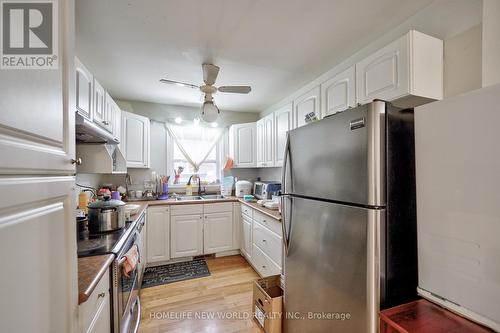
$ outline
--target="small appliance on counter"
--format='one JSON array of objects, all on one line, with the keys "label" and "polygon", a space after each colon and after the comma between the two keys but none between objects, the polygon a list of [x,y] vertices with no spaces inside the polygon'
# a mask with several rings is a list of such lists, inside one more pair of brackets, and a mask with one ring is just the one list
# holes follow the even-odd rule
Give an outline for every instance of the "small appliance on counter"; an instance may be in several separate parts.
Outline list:
[{"label": "small appliance on counter", "polygon": [[90,233],[96,233],[112,231],[120,229],[125,226],[125,204],[123,201],[110,199],[110,196],[105,196],[104,199],[88,204],[89,221],[88,225]]},{"label": "small appliance on counter", "polygon": [[235,195],[238,197],[243,197],[246,195],[251,195],[252,193],[252,188],[253,184],[251,182],[243,180],[239,181],[237,181],[235,185]]},{"label": "small appliance on counter", "polygon": [[256,181],[253,186],[254,196],[259,199],[271,199],[273,195],[276,195],[280,190],[281,192],[281,182],[279,181]]}]

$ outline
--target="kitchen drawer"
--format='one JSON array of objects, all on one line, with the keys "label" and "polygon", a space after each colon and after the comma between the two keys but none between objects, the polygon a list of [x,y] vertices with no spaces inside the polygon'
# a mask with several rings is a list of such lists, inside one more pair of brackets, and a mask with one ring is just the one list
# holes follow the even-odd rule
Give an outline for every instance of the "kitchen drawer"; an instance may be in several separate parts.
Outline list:
[{"label": "kitchen drawer", "polygon": [[[101,306],[110,306],[110,295],[109,291],[110,287],[110,283],[109,268],[101,278],[99,282],[90,296],[87,300],[79,305],[79,332],[87,332],[90,326],[93,325],[94,318],[99,314],[99,310]],[[102,309],[109,313],[110,309]]]},{"label": "kitchen drawer", "polygon": [[204,214],[211,213],[228,212],[232,212],[233,210],[233,203],[231,202],[225,202],[223,203],[216,203],[204,204]]},{"label": "kitchen drawer", "polygon": [[241,212],[242,214],[247,216],[251,218],[253,218],[253,209],[250,207],[244,204],[241,204]]},{"label": "kitchen drawer", "polygon": [[282,229],[281,222],[257,211],[253,211],[253,219],[268,228],[275,233],[280,236],[282,235]]},{"label": "kitchen drawer", "polygon": [[280,267],[282,266],[282,251],[283,247],[282,242],[282,238],[278,236],[265,227],[259,223],[255,222],[253,225],[253,243],[257,246],[268,256]]},{"label": "kitchen drawer", "polygon": [[170,210],[171,214],[171,216],[186,215],[196,215],[203,214],[203,204],[190,204],[188,205],[172,205]]},{"label": "kitchen drawer", "polygon": [[252,263],[262,277],[265,277],[273,275],[277,275],[281,274],[281,268],[268,257],[260,248],[253,244],[252,249]]}]

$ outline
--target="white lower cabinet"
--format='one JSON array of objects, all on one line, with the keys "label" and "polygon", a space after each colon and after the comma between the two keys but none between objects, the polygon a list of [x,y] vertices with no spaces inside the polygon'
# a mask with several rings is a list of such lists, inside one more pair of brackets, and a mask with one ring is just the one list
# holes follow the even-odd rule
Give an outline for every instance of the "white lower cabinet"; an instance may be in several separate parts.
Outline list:
[{"label": "white lower cabinet", "polygon": [[90,296],[89,299],[80,305],[78,310],[79,314],[79,333],[107,333],[111,332],[111,319],[110,288],[110,283],[109,268],[101,278],[98,284]]},{"label": "white lower cabinet", "polygon": [[252,220],[243,214],[242,217],[241,240],[241,252],[248,258],[246,259],[251,259],[252,255]]},{"label": "white lower cabinet", "polygon": [[253,265],[257,270],[260,275],[264,277],[275,275],[281,275],[281,268],[267,255],[257,245],[253,244],[252,247],[252,259],[251,261]]},{"label": "white lower cabinet", "polygon": [[232,211],[227,212],[204,214],[203,238],[204,236],[204,254],[209,254],[231,250],[233,246],[233,222]]},{"label": "white lower cabinet", "polygon": [[157,206],[148,208],[146,234],[147,232],[147,239],[146,244],[147,248],[146,252],[147,256],[147,262],[150,263],[166,261],[170,259],[170,206]]},{"label": "white lower cabinet", "polygon": [[171,258],[176,258],[194,256],[203,254],[203,215],[199,214],[194,215],[183,215],[171,216]]}]

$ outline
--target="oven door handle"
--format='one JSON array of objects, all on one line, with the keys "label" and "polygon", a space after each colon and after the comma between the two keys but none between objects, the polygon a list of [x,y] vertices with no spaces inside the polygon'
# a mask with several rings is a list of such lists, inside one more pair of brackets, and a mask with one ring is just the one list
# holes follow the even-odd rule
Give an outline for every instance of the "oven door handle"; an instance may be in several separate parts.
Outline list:
[{"label": "oven door handle", "polygon": [[140,299],[138,296],[137,300],[137,304],[136,306],[138,307],[137,312],[137,319],[134,330],[132,331],[135,333],[137,333],[140,324],[141,314],[141,306]]}]

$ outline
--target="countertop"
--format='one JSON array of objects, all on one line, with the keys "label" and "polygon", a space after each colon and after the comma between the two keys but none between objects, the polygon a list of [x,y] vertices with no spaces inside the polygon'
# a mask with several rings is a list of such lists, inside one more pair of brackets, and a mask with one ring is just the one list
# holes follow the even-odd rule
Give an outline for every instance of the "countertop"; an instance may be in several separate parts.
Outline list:
[{"label": "countertop", "polygon": [[281,214],[276,210],[272,210],[259,205],[254,202],[247,202],[240,198],[233,196],[231,196],[224,199],[185,201],[178,201],[174,199],[142,201],[134,201],[132,200],[127,203],[140,204],[148,206],[165,205],[181,205],[204,204],[216,203],[227,202],[239,202],[249,206],[254,209],[276,220],[281,221]]},{"label": "countertop", "polygon": [[[105,255],[94,256],[78,258],[78,280],[79,304],[85,302],[90,296],[99,282],[101,278],[115,258],[115,254],[107,254]],[[137,214],[131,216],[132,223],[136,222],[143,212],[148,206],[146,202],[139,202],[141,206]]]},{"label": "countertop", "polygon": [[109,266],[113,261],[115,257],[114,254],[105,254],[107,255],[92,256],[88,257],[78,258],[78,287],[79,293],[78,298],[79,304],[85,302],[90,296]]}]

